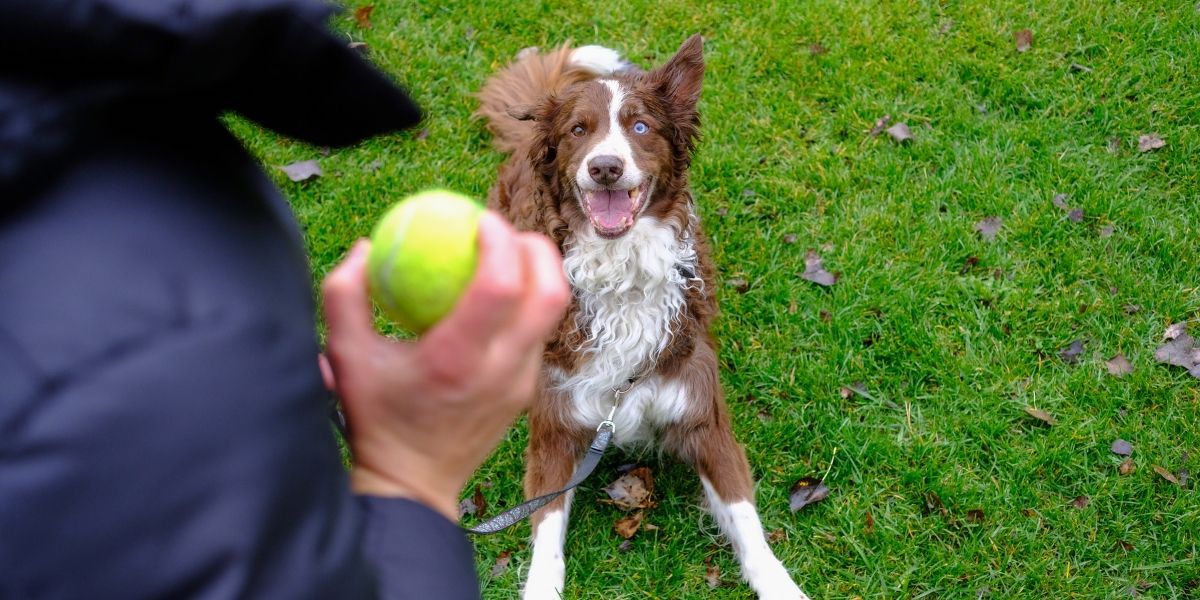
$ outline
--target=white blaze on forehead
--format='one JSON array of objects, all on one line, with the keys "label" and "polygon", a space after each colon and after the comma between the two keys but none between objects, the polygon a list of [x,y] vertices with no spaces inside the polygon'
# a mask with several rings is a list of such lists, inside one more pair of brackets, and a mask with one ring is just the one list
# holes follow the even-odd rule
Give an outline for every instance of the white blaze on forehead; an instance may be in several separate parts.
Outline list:
[{"label": "white blaze on forehead", "polygon": [[589,163],[594,157],[609,155],[619,157],[623,163],[623,174],[611,187],[615,189],[632,189],[642,183],[643,173],[634,160],[631,144],[620,122],[620,111],[627,95],[616,80],[601,80],[600,83],[606,86],[611,95],[608,114],[610,123],[605,137],[590,149],[579,166],[576,175],[576,181],[583,190],[594,190],[602,188],[589,175]]}]

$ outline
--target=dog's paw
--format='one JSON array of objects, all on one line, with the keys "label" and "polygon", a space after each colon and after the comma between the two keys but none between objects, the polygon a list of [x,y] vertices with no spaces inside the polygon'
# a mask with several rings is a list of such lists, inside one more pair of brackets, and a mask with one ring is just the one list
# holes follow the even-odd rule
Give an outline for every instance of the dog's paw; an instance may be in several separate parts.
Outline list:
[{"label": "dog's paw", "polygon": [[745,565],[743,573],[745,577],[757,594],[760,600],[811,600],[792,579],[784,566],[773,556],[761,556]]},{"label": "dog's paw", "polygon": [[565,578],[564,568],[558,564],[552,565],[533,565],[528,574],[522,594],[522,600],[560,600]]}]

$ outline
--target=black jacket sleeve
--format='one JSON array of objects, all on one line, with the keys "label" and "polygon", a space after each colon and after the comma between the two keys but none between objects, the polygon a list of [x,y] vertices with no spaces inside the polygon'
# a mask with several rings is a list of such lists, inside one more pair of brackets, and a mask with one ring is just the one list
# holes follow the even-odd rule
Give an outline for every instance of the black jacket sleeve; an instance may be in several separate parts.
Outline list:
[{"label": "black jacket sleeve", "polygon": [[311,280],[299,230],[283,197],[217,119],[219,111],[240,110],[270,127],[314,143],[346,143],[411,124],[419,117],[411,101],[321,25],[329,10],[314,2],[277,0],[12,0],[0,3],[0,560],[0,598],[477,598],[471,548],[461,530],[432,511],[408,501],[353,497],[337,453],[318,370]]}]

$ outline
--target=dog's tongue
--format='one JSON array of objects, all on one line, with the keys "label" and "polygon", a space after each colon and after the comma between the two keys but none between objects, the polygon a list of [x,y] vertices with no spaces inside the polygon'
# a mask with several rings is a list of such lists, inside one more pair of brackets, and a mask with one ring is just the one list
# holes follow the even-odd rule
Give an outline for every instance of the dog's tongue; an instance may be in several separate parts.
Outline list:
[{"label": "dog's tongue", "polygon": [[615,229],[623,226],[627,216],[631,222],[633,207],[630,195],[627,190],[602,190],[591,193],[589,200],[589,204],[593,217],[598,224],[607,229]]}]

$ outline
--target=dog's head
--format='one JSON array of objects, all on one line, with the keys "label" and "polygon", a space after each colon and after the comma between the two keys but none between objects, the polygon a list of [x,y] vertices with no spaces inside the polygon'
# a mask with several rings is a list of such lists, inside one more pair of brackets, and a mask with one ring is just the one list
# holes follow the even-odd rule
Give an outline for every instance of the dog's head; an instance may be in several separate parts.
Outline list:
[{"label": "dog's head", "polygon": [[698,134],[699,120],[697,109],[704,69],[701,37],[697,34],[688,39],[667,63],[649,72],[603,77],[573,85],[533,107],[526,116],[536,121],[537,137],[529,156],[556,194],[560,215],[572,230],[590,226],[601,237],[612,239],[626,234],[643,214],[669,210],[669,204],[680,200],[676,191],[686,187],[686,173]]}]

